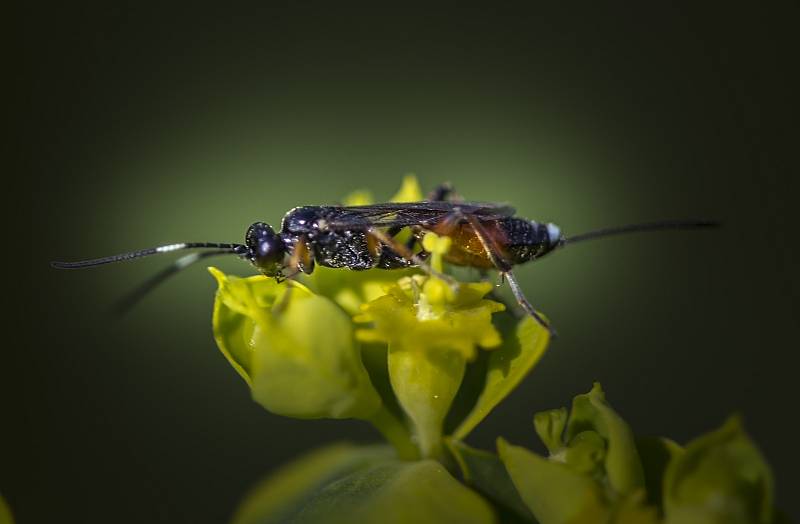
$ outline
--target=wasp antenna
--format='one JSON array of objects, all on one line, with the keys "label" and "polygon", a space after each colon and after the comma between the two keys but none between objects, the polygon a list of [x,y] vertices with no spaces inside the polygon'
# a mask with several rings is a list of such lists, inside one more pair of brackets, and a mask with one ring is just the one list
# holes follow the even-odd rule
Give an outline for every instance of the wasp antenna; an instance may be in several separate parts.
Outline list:
[{"label": "wasp antenna", "polygon": [[188,254],[178,259],[169,266],[154,275],[145,281],[116,303],[113,308],[113,312],[119,315],[124,315],[138,303],[150,292],[174,275],[193,264],[208,257],[231,254],[228,249],[221,249]]},{"label": "wasp antenna", "polygon": [[52,267],[59,269],[79,269],[114,263],[160,254],[189,249],[212,249],[216,250],[214,254],[225,254],[227,253],[241,255],[245,253],[247,249],[245,245],[232,243],[192,242],[187,243],[181,243],[169,244],[100,258],[70,262],[54,261],[50,263]]},{"label": "wasp antenna", "polygon": [[562,245],[629,233],[646,232],[665,230],[683,230],[702,229],[719,227],[721,225],[718,221],[704,220],[667,220],[655,222],[634,224],[599,229],[570,237],[562,239],[560,243]]}]

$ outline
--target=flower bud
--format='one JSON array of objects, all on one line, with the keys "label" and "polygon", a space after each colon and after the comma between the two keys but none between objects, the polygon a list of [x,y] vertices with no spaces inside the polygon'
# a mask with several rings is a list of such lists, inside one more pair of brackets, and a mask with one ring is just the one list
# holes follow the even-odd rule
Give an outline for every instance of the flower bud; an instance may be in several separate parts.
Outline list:
[{"label": "flower bud", "polygon": [[250,386],[254,400],[275,414],[303,418],[370,418],[381,406],[381,401],[361,361],[359,351],[354,339],[350,318],[329,299],[314,294],[300,284],[291,281],[280,284],[261,276],[241,278],[226,275],[214,268],[209,268],[219,284],[214,310],[213,321],[215,337],[219,348]]}]

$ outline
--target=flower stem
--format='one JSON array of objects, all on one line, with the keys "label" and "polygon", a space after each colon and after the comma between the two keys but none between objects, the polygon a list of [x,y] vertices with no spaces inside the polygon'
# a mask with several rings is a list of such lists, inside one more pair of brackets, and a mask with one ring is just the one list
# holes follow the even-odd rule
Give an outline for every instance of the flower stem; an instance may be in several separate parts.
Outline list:
[{"label": "flower stem", "polygon": [[391,444],[392,444],[401,460],[415,460],[419,459],[419,451],[412,441],[407,427],[401,422],[387,409],[383,404],[380,409],[367,419],[386,439]]},{"label": "flower stem", "polygon": [[388,356],[388,366],[391,385],[399,402],[412,424],[414,436],[424,458],[439,459],[442,455],[443,424],[448,411],[463,379],[466,361],[462,355],[455,352],[437,351],[420,351],[390,345]]}]

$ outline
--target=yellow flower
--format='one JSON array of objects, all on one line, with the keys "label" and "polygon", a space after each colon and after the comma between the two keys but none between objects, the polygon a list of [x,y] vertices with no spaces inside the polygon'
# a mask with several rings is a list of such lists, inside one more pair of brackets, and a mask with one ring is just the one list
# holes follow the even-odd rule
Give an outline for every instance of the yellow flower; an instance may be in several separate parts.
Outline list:
[{"label": "yellow flower", "polygon": [[[358,418],[368,420],[380,430],[404,458],[442,456],[443,422],[461,385],[467,364],[475,360],[479,348],[493,351],[486,364],[486,381],[472,410],[452,435],[462,439],[516,386],[540,358],[550,337],[533,321],[522,321],[505,341],[493,323],[493,314],[505,310],[504,304],[485,298],[494,286],[489,282],[457,283],[445,274],[444,259],[452,240],[429,233],[421,241],[435,276],[423,275],[421,269],[353,271],[320,267],[302,283],[291,280],[280,283],[263,276],[236,278],[210,268],[219,285],[213,315],[214,336],[221,351],[250,387],[254,400],[273,413],[300,418]],[[407,176],[392,202],[418,201],[424,198],[415,177]],[[367,204],[373,200],[367,191],[353,193],[343,201],[347,205]],[[407,228],[396,236],[406,242],[413,232]],[[403,422],[396,409],[398,404],[407,418]],[[410,432],[417,438],[412,444]]]},{"label": "yellow flower", "polygon": [[503,304],[483,298],[494,287],[488,282],[460,284],[455,292],[446,282],[433,277],[416,275],[400,279],[386,290],[386,294],[362,306],[362,313],[354,318],[359,323],[372,323],[371,327],[356,330],[357,339],[366,342],[384,342],[395,348],[419,351],[454,351],[470,362],[476,355],[476,347],[490,349],[499,346],[502,340],[500,334],[492,323],[492,314],[506,309]]},{"label": "yellow flower", "polygon": [[[402,278],[386,289],[386,294],[362,306],[362,313],[354,318],[358,323],[370,323],[371,327],[357,329],[356,336],[361,342],[383,342],[388,344],[387,364],[392,388],[399,403],[412,423],[414,433],[423,456],[436,457],[442,454],[442,435],[444,421],[463,379],[467,361],[474,360],[478,347],[489,349],[498,347],[503,340],[492,322],[492,314],[505,309],[503,304],[483,298],[493,287],[487,282],[459,284],[454,288],[452,284],[433,276],[414,275]],[[447,242],[438,244],[446,249]]]},{"label": "yellow flower", "polygon": [[274,280],[261,276],[241,278],[226,275],[215,268],[209,268],[219,284],[213,318],[215,338],[221,351],[250,386],[254,400],[273,413],[302,418],[344,418],[348,417],[371,418],[381,407],[381,399],[373,388],[353,336],[353,328],[349,317],[329,299],[312,293],[304,286],[295,282],[278,284]]}]

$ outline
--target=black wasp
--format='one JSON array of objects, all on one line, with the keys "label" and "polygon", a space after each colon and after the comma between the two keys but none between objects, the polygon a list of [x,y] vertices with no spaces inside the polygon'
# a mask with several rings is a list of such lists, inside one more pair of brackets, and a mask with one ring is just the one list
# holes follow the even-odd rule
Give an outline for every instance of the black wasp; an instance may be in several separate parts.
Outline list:
[{"label": "black wasp", "polygon": [[[292,209],[284,217],[278,232],[264,222],[253,223],[247,230],[244,244],[203,242],[175,243],[96,259],[73,262],[53,262],[51,266],[61,269],[84,268],[181,250],[200,250],[183,257],[149,280],[121,304],[123,308],[129,307],[147,292],[173,274],[193,263],[210,256],[233,254],[247,260],[263,274],[281,280],[302,273],[311,274],[316,265],[353,270],[415,268],[433,272],[425,261],[428,255],[418,241],[427,231],[450,237],[453,243],[445,259],[455,265],[474,267],[481,270],[496,269],[508,283],[517,301],[524,310],[552,332],[550,326],[534,309],[523,293],[512,271],[513,266],[540,258],[556,249],[575,242],[625,233],[671,229],[692,229],[715,226],[715,222],[695,220],[663,221],[602,229],[566,238],[556,224],[537,222],[514,216],[515,209],[501,204],[452,200],[453,192],[449,185],[441,185],[425,201],[406,203],[386,203],[358,206],[303,206]],[[406,227],[413,233],[409,241],[402,243],[395,238]]]}]

